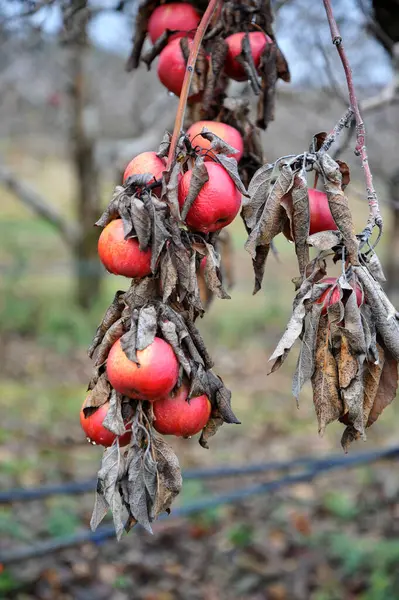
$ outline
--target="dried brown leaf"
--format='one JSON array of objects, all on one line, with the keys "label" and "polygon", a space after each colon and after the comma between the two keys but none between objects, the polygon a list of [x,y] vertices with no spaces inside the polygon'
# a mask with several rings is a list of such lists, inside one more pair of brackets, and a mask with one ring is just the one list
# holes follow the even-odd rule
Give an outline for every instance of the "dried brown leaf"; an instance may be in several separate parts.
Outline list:
[{"label": "dried brown leaf", "polygon": [[292,226],[294,237],[295,247],[300,275],[302,277],[305,275],[306,267],[309,261],[309,248],[307,243],[307,239],[309,234],[310,218],[309,200],[308,193],[306,175],[304,171],[295,175],[292,190],[291,188],[292,206]]},{"label": "dried brown leaf", "polygon": [[101,343],[97,348],[94,354],[94,366],[99,366],[103,364],[107,358],[110,350],[113,345],[125,332],[129,317],[122,317],[112,325],[105,334]]},{"label": "dried brown leaf", "polygon": [[359,244],[355,234],[352,215],[348,205],[348,200],[342,189],[342,176],[338,165],[328,154],[324,153],[320,159],[325,189],[328,199],[329,207],[334,220],[338,228],[342,235],[349,259],[353,266],[359,265],[358,252]]},{"label": "dried brown leaf", "polygon": [[385,361],[383,366],[378,388],[372,409],[371,409],[366,426],[369,427],[376,421],[382,412],[394,399],[396,395],[398,384],[398,362],[386,350],[385,355]]},{"label": "dried brown leaf", "polygon": [[116,321],[120,319],[123,310],[125,305],[123,300],[124,292],[122,291],[117,291],[113,300],[111,304],[106,311],[102,320],[96,331],[94,338],[88,350],[88,354],[90,358],[92,358],[95,350],[102,341],[106,332]]},{"label": "dried brown leaf", "polygon": [[83,407],[83,411],[86,419],[88,417],[96,411],[96,409],[104,405],[109,399],[111,392],[111,387],[108,381],[105,373],[103,373],[98,379],[94,387],[89,393],[86,398]]},{"label": "dried brown leaf", "polygon": [[184,201],[184,203],[181,212],[181,217],[184,221],[195,200],[200,192],[205,183],[209,181],[209,176],[204,162],[204,158],[200,156],[197,156],[195,162],[192,172],[189,189],[187,196]]},{"label": "dried brown leaf", "polygon": [[[262,79],[260,97],[258,103],[256,125],[262,129],[266,129],[269,123],[274,119],[276,86],[277,76],[277,48],[275,44],[266,44],[265,48],[262,54],[259,69]],[[281,68],[281,60],[279,65]],[[279,57],[281,59],[281,53]]]},{"label": "dried brown leaf", "polygon": [[157,468],[157,492],[155,504],[153,508],[153,514],[155,519],[163,512],[169,512],[170,507],[174,499],[180,492],[182,485],[182,478],[179,463],[177,457],[172,449],[162,437],[153,433],[152,438],[152,446]]},{"label": "dried brown leaf", "polygon": [[327,317],[324,316],[320,319],[316,345],[315,368],[312,378],[313,397],[319,428],[320,435],[324,435],[323,434],[327,425],[332,422],[339,419],[343,412],[343,407],[339,392],[338,369],[329,344],[329,326]]},{"label": "dried brown leaf", "polygon": [[296,368],[293,378],[292,387],[292,392],[298,403],[298,401],[301,390],[304,384],[313,376],[315,365],[315,358],[317,334],[323,304],[313,303],[306,324]]},{"label": "dried brown leaf", "polygon": [[283,165],[280,174],[271,189],[262,212],[258,219],[257,223],[251,232],[245,245],[246,249],[254,260],[256,259],[256,248],[259,246],[265,246],[269,245],[275,236],[282,231],[282,227],[285,216],[285,212],[281,205],[281,198],[292,188],[294,175],[291,169],[288,165]]}]

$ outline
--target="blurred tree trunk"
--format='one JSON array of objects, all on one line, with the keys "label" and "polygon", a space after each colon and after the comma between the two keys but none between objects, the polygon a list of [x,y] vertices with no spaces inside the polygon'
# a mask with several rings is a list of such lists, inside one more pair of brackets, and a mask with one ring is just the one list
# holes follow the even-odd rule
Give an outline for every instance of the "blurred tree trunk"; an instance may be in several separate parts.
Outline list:
[{"label": "blurred tree trunk", "polygon": [[388,247],[388,254],[385,267],[387,280],[386,288],[391,297],[392,301],[397,303],[399,299],[399,168],[390,179],[389,184],[389,197],[392,203],[392,218],[389,223],[390,227]]},{"label": "blurred tree trunk", "polygon": [[98,230],[93,226],[101,213],[99,186],[99,175],[95,160],[96,120],[95,107],[89,105],[85,73],[85,67],[89,48],[87,31],[90,13],[87,0],[73,0],[64,3],[64,32],[68,55],[68,92],[70,100],[70,128],[69,139],[71,156],[76,177],[76,214],[79,228],[77,241],[74,247],[76,282],[76,295],[78,304],[87,310],[94,302],[100,291],[102,276],[97,254]]}]

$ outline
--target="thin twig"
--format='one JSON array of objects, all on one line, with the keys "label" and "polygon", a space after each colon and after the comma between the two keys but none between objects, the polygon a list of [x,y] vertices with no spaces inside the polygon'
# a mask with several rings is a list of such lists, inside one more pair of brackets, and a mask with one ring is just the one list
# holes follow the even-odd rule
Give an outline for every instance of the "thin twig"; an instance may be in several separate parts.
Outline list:
[{"label": "thin twig", "polygon": [[209,25],[215,10],[220,0],[210,0],[196,32],[193,43],[187,63],[186,70],[179,101],[174,128],[169,151],[166,170],[169,170],[174,158],[178,141],[180,137],[184,119],[188,96],[199,50],[203,37]]},{"label": "thin twig", "polygon": [[381,231],[383,222],[379,207],[378,199],[373,185],[372,176],[368,160],[366,142],[366,135],[364,123],[360,113],[359,106],[354,87],[352,72],[344,47],[342,39],[333,12],[330,0],[323,0],[324,5],[331,32],[332,43],[336,46],[339,55],[343,66],[346,78],[350,101],[350,105],[355,115],[357,140],[355,149],[355,153],[361,157],[363,167],[365,176],[368,201],[369,205],[369,216],[366,228],[364,233],[370,235],[375,224]]}]

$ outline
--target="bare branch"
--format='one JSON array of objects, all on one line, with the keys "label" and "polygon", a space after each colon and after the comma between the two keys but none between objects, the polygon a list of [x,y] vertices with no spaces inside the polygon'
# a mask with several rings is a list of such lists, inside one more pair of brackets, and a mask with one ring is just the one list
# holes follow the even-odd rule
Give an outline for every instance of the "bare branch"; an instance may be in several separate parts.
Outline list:
[{"label": "bare branch", "polygon": [[351,107],[355,113],[357,139],[355,153],[361,157],[363,167],[365,176],[367,193],[369,206],[369,216],[366,228],[364,232],[365,235],[370,235],[375,224],[381,231],[383,222],[379,207],[378,199],[373,185],[372,176],[368,160],[366,141],[366,135],[364,123],[361,115],[358,102],[355,91],[351,68],[345,51],[342,39],[333,12],[330,0],[323,0],[324,5],[330,27],[332,42],[336,47],[344,69],[347,83]]},{"label": "bare branch", "polygon": [[41,195],[25,183],[21,181],[8,169],[0,164],[0,184],[2,184],[10,191],[24,204],[35,213],[56,228],[63,238],[69,245],[73,245],[77,237],[77,233],[74,227],[70,224],[56,211],[45,201]]}]

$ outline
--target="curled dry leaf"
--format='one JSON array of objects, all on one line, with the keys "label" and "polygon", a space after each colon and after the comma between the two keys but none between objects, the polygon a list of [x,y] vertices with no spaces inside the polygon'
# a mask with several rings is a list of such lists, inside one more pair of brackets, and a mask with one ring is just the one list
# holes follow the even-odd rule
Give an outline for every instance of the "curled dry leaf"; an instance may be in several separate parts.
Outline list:
[{"label": "curled dry leaf", "polygon": [[210,150],[215,152],[217,154],[222,154],[226,155],[235,154],[239,152],[221,138],[209,130],[204,126],[200,134],[203,138],[211,142]]},{"label": "curled dry leaf", "polygon": [[124,293],[123,291],[117,291],[111,304],[106,311],[102,320],[96,331],[96,333],[88,350],[89,357],[92,358],[95,350],[102,341],[107,331],[115,322],[119,320],[122,315],[123,310],[125,306],[123,299]]},{"label": "curled dry leaf", "polygon": [[157,469],[157,492],[153,510],[153,517],[156,518],[163,512],[169,512],[171,504],[180,491],[182,486],[182,478],[178,460],[173,450],[162,437],[154,433],[152,437],[152,443]]},{"label": "curled dry leaf", "polygon": [[125,333],[127,324],[130,318],[127,317],[122,317],[112,325],[105,334],[101,343],[97,348],[94,354],[94,365],[95,367],[99,366],[103,364],[107,358],[110,350],[114,343]]},{"label": "curled dry leaf", "polygon": [[332,422],[339,419],[343,412],[343,407],[339,392],[339,385],[337,365],[330,347],[329,340],[329,327],[327,315],[320,318],[316,344],[315,367],[312,378],[313,398],[316,413],[318,421],[320,435],[324,435],[323,434],[327,425]]},{"label": "curled dry leaf", "polygon": [[304,333],[302,339],[301,347],[297,363],[296,370],[293,377],[292,392],[298,403],[299,395],[304,384],[313,376],[315,365],[315,358],[317,334],[321,312],[323,307],[322,303],[313,303],[308,315]]},{"label": "curled dry leaf", "polygon": [[202,104],[203,111],[206,113],[210,111],[212,103],[216,90],[220,87],[221,79],[225,75],[223,75],[225,60],[228,50],[227,44],[223,38],[217,38],[214,42],[212,48],[211,59],[209,63],[209,67],[207,80],[205,90],[203,95]]},{"label": "curled dry leaf", "polygon": [[299,174],[295,174],[293,185],[291,190],[292,204],[292,226],[294,237],[295,247],[298,263],[300,275],[302,278],[305,274],[306,267],[309,261],[309,250],[307,240],[309,233],[310,214],[308,193],[306,175],[302,169]]},{"label": "curled dry leaf", "polygon": [[274,120],[276,84],[278,75],[277,68],[277,49],[275,43],[266,45],[262,54],[260,66],[260,71],[262,78],[260,97],[258,103],[256,125],[262,129],[266,129],[269,123]]},{"label": "curled dry leaf", "polygon": [[327,194],[330,211],[337,226],[342,235],[346,250],[350,261],[353,266],[359,265],[358,252],[359,243],[355,235],[353,221],[347,198],[342,189],[342,176],[338,164],[327,154],[325,153],[320,156],[320,161],[326,194]]},{"label": "curled dry leaf", "polygon": [[124,529],[123,514],[123,506],[120,494],[119,495],[118,484],[125,475],[126,465],[123,456],[121,455],[119,446],[116,442],[111,447],[104,450],[101,466],[98,474],[95,503],[90,523],[92,531],[95,531],[106,515],[111,508],[116,534],[118,541],[121,539]]},{"label": "curled dry leaf", "polygon": [[399,360],[399,323],[395,315],[395,311],[381,287],[374,279],[365,267],[355,267],[354,271],[363,288],[367,304],[370,306],[372,315],[377,331],[381,337],[386,348],[395,360]]},{"label": "curled dry leaf", "polygon": [[83,410],[85,417],[87,417],[94,413],[96,409],[100,407],[106,403],[109,399],[111,392],[111,387],[108,381],[105,372],[101,375],[100,375],[94,387],[89,393],[86,398],[84,403]]},{"label": "curled dry leaf", "polygon": [[307,238],[307,244],[321,251],[329,250],[340,244],[341,240],[341,236],[338,232],[330,231],[324,231],[313,234]]},{"label": "curled dry leaf", "polygon": [[385,358],[377,391],[373,405],[368,417],[367,423],[367,427],[370,427],[378,418],[381,413],[395,398],[398,386],[398,361],[391,356],[389,352],[385,351]]},{"label": "curled dry leaf", "polygon": [[181,217],[183,220],[186,218],[189,211],[202,188],[209,179],[208,173],[204,162],[204,158],[200,156],[197,156],[192,172],[188,194],[184,201],[183,207],[181,211]]},{"label": "curled dry leaf", "polygon": [[126,432],[126,427],[122,415],[122,396],[113,389],[112,390],[109,402],[109,407],[106,415],[103,421],[103,426],[117,436],[122,435]]},{"label": "curled dry leaf", "polygon": [[199,444],[204,448],[209,449],[208,440],[215,435],[220,428],[223,424],[224,420],[217,409],[212,411],[210,419],[206,425],[203,429],[199,440]]}]

